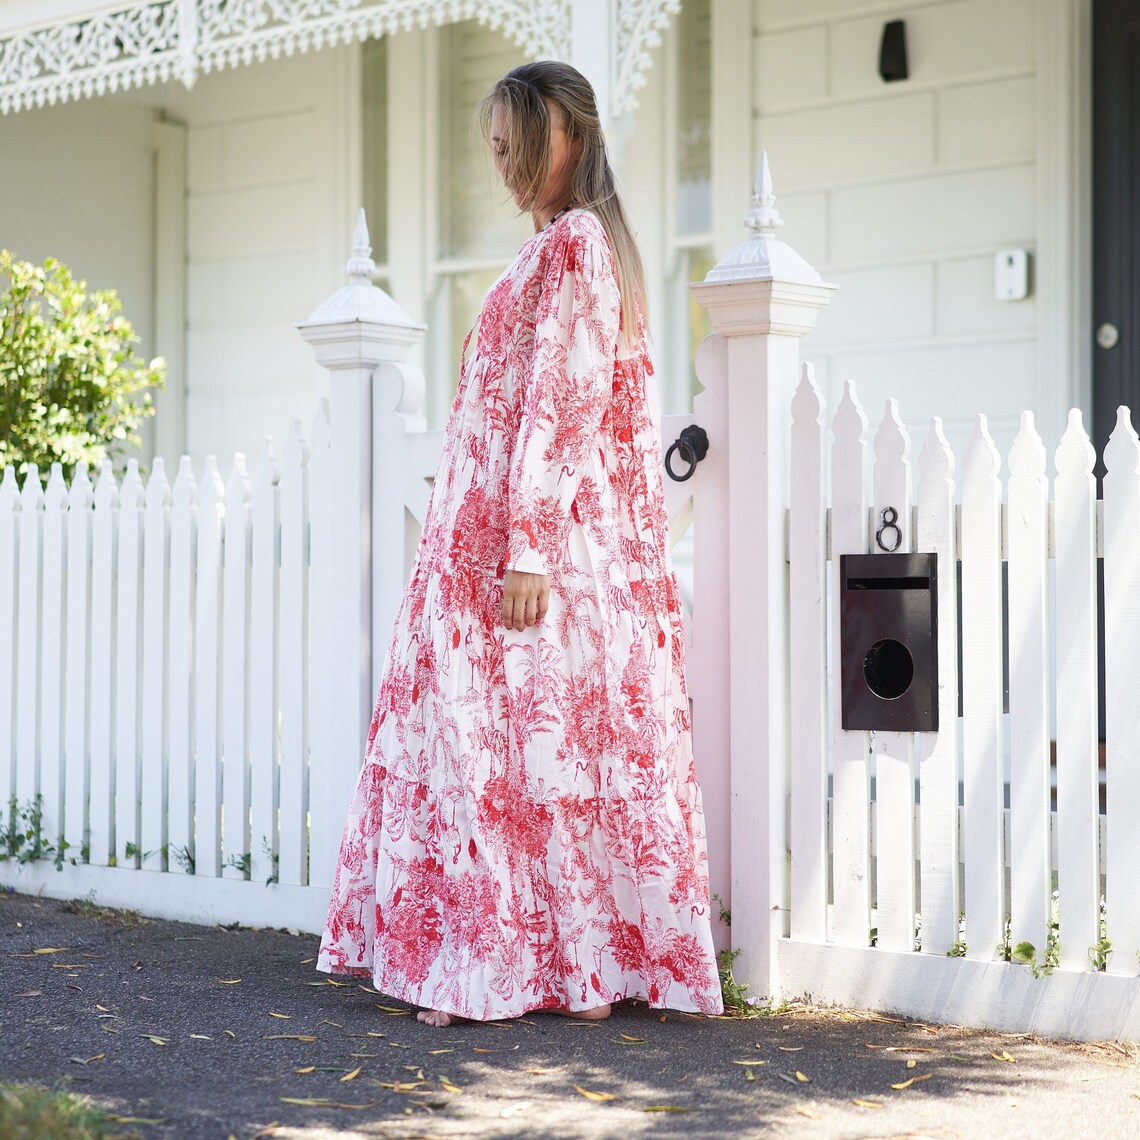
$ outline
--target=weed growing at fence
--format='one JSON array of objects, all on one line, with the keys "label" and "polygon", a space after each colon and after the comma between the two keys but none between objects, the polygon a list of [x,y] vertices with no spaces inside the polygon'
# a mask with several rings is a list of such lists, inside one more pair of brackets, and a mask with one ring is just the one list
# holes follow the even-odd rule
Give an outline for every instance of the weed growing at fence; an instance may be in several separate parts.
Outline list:
[{"label": "weed growing at fence", "polygon": [[143,851],[139,845],[131,841],[127,841],[124,850],[124,856],[127,861],[138,859],[141,865],[145,863],[155,855],[160,854],[165,858],[167,854],[167,847],[165,846],[157,850]]},{"label": "weed growing at fence", "polygon": [[69,912],[87,918],[106,922],[113,925],[120,925],[127,929],[131,929],[147,921],[136,910],[119,910],[99,905],[96,900],[96,894],[93,889],[84,899],[71,901],[65,905],[64,909]]},{"label": "weed growing at fence", "polygon": [[0,1086],[0,1137],[33,1137],[37,1140],[95,1140],[121,1134],[116,1125],[125,1121],[116,1120],[100,1109],[64,1090],[3,1082]]},{"label": "weed growing at fence", "polygon": [[1106,912],[1105,898],[1101,897],[1099,905],[1099,939],[1088,951],[1089,960],[1097,971],[1104,972],[1107,966],[1107,962],[1112,952],[1111,942],[1107,935]]},{"label": "weed growing at fence", "polygon": [[731,927],[731,912],[717,892],[712,895],[712,900],[718,904],[719,910],[718,919],[728,927]]},{"label": "weed growing at fence", "polygon": [[264,836],[262,838],[262,850],[271,863],[272,867],[271,873],[266,880],[266,886],[279,882],[279,870],[280,858],[279,853],[274,852],[268,838]]},{"label": "weed growing at fence", "polygon": [[248,851],[241,854],[232,854],[227,857],[223,865],[234,869],[242,873],[246,878],[250,878],[252,853]]},{"label": "weed growing at fence", "polygon": [[182,846],[173,848],[171,854],[174,860],[185,873],[191,875],[195,873],[195,856],[188,846]]},{"label": "weed growing at fence", "polygon": [[760,997],[748,995],[749,984],[738,982],[734,977],[732,964],[741,953],[740,949],[722,951],[718,956],[718,970],[725,1014],[732,1017],[748,1018],[771,1015],[780,1012],[783,1006],[771,1006],[764,1004]]},{"label": "weed growing at fence", "polygon": [[7,821],[0,830],[0,861],[14,859],[20,866],[41,860],[52,860],[57,870],[62,870],[66,852],[70,845],[61,836],[58,846],[43,833],[43,797],[38,792],[33,799],[20,806],[15,796],[11,796]]}]

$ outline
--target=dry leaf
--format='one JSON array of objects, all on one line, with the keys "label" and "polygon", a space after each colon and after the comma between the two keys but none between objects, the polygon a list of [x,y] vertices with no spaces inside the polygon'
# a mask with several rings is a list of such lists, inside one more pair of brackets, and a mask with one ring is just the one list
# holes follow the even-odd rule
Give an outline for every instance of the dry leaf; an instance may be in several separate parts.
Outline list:
[{"label": "dry leaf", "polygon": [[810,1078],[800,1071],[796,1070],[795,1075],[796,1079],[802,1083],[810,1083]]},{"label": "dry leaf", "polygon": [[858,1098],[855,1098],[852,1103],[860,1107],[875,1109],[878,1109],[883,1107],[881,1103],[871,1101]]},{"label": "dry leaf", "polygon": [[188,1036],[192,1039],[205,1040],[212,1040],[211,1036],[199,1034],[191,1034]]},{"label": "dry leaf", "polygon": [[324,1098],[300,1098],[280,1097],[281,1102],[291,1104],[314,1107],[336,1108],[354,1110],[362,1110],[374,1107],[376,1102],[365,1104],[352,1104],[337,1102]]},{"label": "dry leaf", "polygon": [[990,1054],[994,1060],[1003,1061],[1009,1063],[1015,1063],[1015,1058],[1011,1055],[1006,1050],[1002,1050],[1000,1054],[995,1052]]},{"label": "dry leaf", "polygon": [[107,1119],[119,1124],[138,1124],[159,1125],[164,1123],[164,1118],[143,1118],[108,1114]]},{"label": "dry leaf", "polygon": [[110,1012],[109,1008],[105,1007],[100,1004],[96,1004],[95,1008],[100,1011],[105,1013]]},{"label": "dry leaf", "polygon": [[615,1094],[589,1090],[575,1084],[573,1088],[580,1094],[590,1100],[598,1102],[604,1102],[619,1099]]},{"label": "dry leaf", "polygon": [[232,1039],[236,1039],[236,1034],[231,1031],[227,1029],[222,1031]]},{"label": "dry leaf", "polygon": [[621,1039],[631,1043],[645,1043],[646,1038],[633,1036],[624,1033],[620,1033],[619,1035]]},{"label": "dry leaf", "polygon": [[441,1077],[440,1080],[441,1085],[444,1090],[450,1093],[457,1093],[461,1094],[464,1090],[454,1085],[447,1077]]},{"label": "dry leaf", "polygon": [[357,1067],[340,1078],[340,1083],[347,1083],[357,1078],[362,1071],[362,1067]]},{"label": "dry leaf", "polygon": [[43,948],[34,949],[33,953],[36,955],[48,955],[69,952],[67,948],[44,947],[46,948]]},{"label": "dry leaf", "polygon": [[804,1047],[794,1047],[778,1046],[777,1048],[781,1051],[792,1052],[801,1051]]},{"label": "dry leaf", "polygon": [[[486,1054],[492,1054],[500,1052],[500,1050],[480,1047],[474,1047],[470,1050],[475,1053]],[[531,1072],[535,1070],[527,1070]]]},{"label": "dry leaf", "polygon": [[908,1059],[906,1062],[907,1069],[912,1069],[916,1067],[917,1063],[914,1059]]},{"label": "dry leaf", "polygon": [[930,1079],[933,1073],[927,1073],[913,1077],[903,1082],[891,1084],[891,1088],[897,1090],[904,1090],[919,1082]]},{"label": "dry leaf", "polygon": [[303,1075],[311,1073],[315,1071],[315,1066],[310,1065],[303,1067],[297,1067],[292,1070],[293,1074]]},{"label": "dry leaf", "polygon": [[219,984],[228,985],[233,985],[238,984],[243,980],[239,978],[237,979],[217,979]]},{"label": "dry leaf", "polygon": [[443,1049],[432,1050],[428,1051],[429,1055],[441,1055],[449,1053],[455,1050],[448,1048]]},{"label": "dry leaf", "polygon": [[410,1010],[397,1007],[392,1007],[377,1003],[376,1007],[387,1014],[394,1015],[406,1015],[410,1014]]},{"label": "dry leaf", "polygon": [[731,1063],[741,1066],[762,1066],[771,1063],[767,1060],[735,1060]]},{"label": "dry leaf", "polygon": [[818,1120],[823,1119],[821,1115],[809,1109],[802,1107],[797,1107],[795,1111],[800,1114],[812,1120]]},{"label": "dry leaf", "polygon": [[167,1046],[168,1041],[158,1036],[147,1034],[141,1034],[153,1044],[157,1046]]},{"label": "dry leaf", "polygon": [[314,1042],[318,1040],[316,1036],[304,1034],[278,1034],[274,1035],[263,1035],[262,1039],[267,1040],[293,1040],[305,1042]]},{"label": "dry leaf", "polygon": [[781,1079],[793,1085],[798,1085],[797,1077],[784,1073],[777,1073],[776,1075]]}]

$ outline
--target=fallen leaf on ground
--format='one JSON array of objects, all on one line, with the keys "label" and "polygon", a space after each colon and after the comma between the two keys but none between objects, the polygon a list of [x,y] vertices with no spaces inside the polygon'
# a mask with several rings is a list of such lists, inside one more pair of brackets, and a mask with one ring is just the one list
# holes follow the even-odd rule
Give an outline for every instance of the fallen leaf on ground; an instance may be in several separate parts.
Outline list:
[{"label": "fallen leaf on ground", "polygon": [[588,1099],[598,1102],[612,1101],[618,1099],[617,1095],[612,1093],[589,1090],[575,1084],[573,1088],[580,1094]]},{"label": "fallen leaf on ground", "polygon": [[926,1073],[908,1079],[902,1082],[892,1084],[891,1088],[897,1090],[903,1090],[908,1088],[917,1083],[930,1079],[934,1075],[931,1073]]},{"label": "fallen leaf on ground", "polygon": [[305,1042],[313,1042],[317,1041],[317,1037],[312,1035],[302,1034],[277,1034],[273,1035],[263,1035],[262,1040],[293,1040]]},{"label": "fallen leaf on ground", "polygon": [[471,1051],[475,1053],[486,1054],[492,1054],[500,1052],[500,1050],[480,1047],[472,1047]]},{"label": "fallen leaf on ground", "polygon": [[364,1110],[374,1107],[376,1102],[364,1104],[353,1104],[338,1102],[325,1098],[297,1098],[281,1097],[281,1102],[290,1104],[313,1107],[320,1107],[356,1110]]},{"label": "fallen leaf on ground", "polygon": [[1015,1058],[1011,1055],[1006,1050],[1002,1050],[1000,1054],[995,1052],[990,1054],[994,1060],[1003,1061],[1009,1063],[1015,1063]]},{"label": "fallen leaf on ground", "polygon": [[658,1112],[681,1113],[691,1111],[688,1107],[684,1106],[670,1105],[654,1105],[650,1106],[645,1106],[641,1111],[648,1112]]},{"label": "fallen leaf on ground", "polygon": [[270,1011],[269,1014],[270,1017],[281,1019],[291,1019],[292,1015],[287,1015],[280,1013]]},{"label": "fallen leaf on ground", "polygon": [[383,1012],[393,1015],[410,1015],[410,1010],[404,1008],[392,1007],[377,1003],[375,1007],[379,1009]]},{"label": "fallen leaf on ground", "polygon": [[188,1036],[192,1039],[203,1040],[212,1040],[211,1036],[199,1034],[191,1034]]},{"label": "fallen leaf on ground", "polygon": [[812,1120],[818,1120],[822,1119],[822,1116],[810,1109],[802,1107],[797,1107],[795,1111],[800,1114]]},{"label": "fallen leaf on ground", "polygon": [[67,948],[46,947],[36,949],[32,952],[36,955],[48,955],[69,952]]},{"label": "fallen leaf on ground", "polygon": [[[380,996],[380,991],[359,983],[357,988],[366,993],[373,995]],[[346,985],[349,983],[337,983],[342,985]]]},{"label": "fallen leaf on ground", "polygon": [[860,1107],[876,1109],[882,1108],[882,1104],[880,1103],[858,1098],[855,1098],[852,1103]]},{"label": "fallen leaf on ground", "polygon": [[115,1123],[124,1124],[135,1124],[158,1125],[164,1123],[164,1118],[147,1118],[123,1116],[112,1114],[108,1114],[107,1119]]},{"label": "fallen leaf on ground", "polygon": [[796,1079],[802,1083],[810,1083],[810,1078],[800,1071],[796,1070],[795,1075]]},{"label": "fallen leaf on ground", "polygon": [[169,1043],[167,1040],[155,1035],[146,1034],[142,1034],[142,1036],[149,1040],[153,1044],[157,1046],[165,1046]]},{"label": "fallen leaf on ground", "polygon": [[240,983],[243,980],[239,978],[237,979],[217,979],[218,983],[225,985],[235,985]]},{"label": "fallen leaf on ground", "polygon": [[452,1093],[458,1093],[462,1094],[463,1090],[457,1086],[446,1077],[441,1077],[440,1080],[441,1085],[445,1091]]},{"label": "fallen leaf on ground", "polygon": [[362,1067],[357,1067],[340,1078],[340,1082],[343,1083],[349,1082],[357,1078],[362,1071]]},{"label": "fallen leaf on ground", "polygon": [[310,1065],[303,1067],[297,1067],[292,1070],[293,1074],[303,1075],[311,1073],[315,1071],[315,1066]]},{"label": "fallen leaf on ground", "polygon": [[42,996],[43,990],[30,990],[14,994],[14,998],[26,998]]},{"label": "fallen leaf on ground", "polygon": [[777,1073],[776,1075],[781,1079],[793,1085],[798,1085],[799,1082],[796,1076],[784,1073]]},{"label": "fallen leaf on ground", "polygon": [[906,1066],[908,1069],[912,1069],[916,1067],[917,1063],[914,1059],[908,1059],[906,1062]]},{"label": "fallen leaf on ground", "polygon": [[733,1060],[732,1063],[741,1066],[760,1066],[767,1065],[771,1062],[767,1060]]},{"label": "fallen leaf on ground", "polygon": [[798,1047],[776,1046],[780,1051],[793,1052],[800,1051],[804,1048],[802,1046]]},{"label": "fallen leaf on ground", "polygon": [[617,1037],[611,1038],[611,1042],[620,1045],[639,1045],[647,1043],[645,1038],[633,1038],[625,1034],[621,1034]]},{"label": "fallen leaf on ground", "polygon": [[96,1061],[103,1060],[106,1055],[101,1053],[87,1058],[75,1056],[68,1058],[72,1062],[81,1065],[86,1066]]},{"label": "fallen leaf on ground", "polygon": [[227,1029],[222,1031],[232,1039],[236,1039],[236,1034],[232,1031]]},{"label": "fallen leaf on ground", "polygon": [[[449,1053],[455,1050],[448,1048],[441,1049],[433,1050],[428,1051],[429,1055],[441,1055]],[[485,1052],[490,1050],[484,1050]]]},{"label": "fallen leaf on ground", "polygon": [[77,970],[85,968],[88,963],[68,964],[60,963],[52,964],[52,969],[73,970]]}]

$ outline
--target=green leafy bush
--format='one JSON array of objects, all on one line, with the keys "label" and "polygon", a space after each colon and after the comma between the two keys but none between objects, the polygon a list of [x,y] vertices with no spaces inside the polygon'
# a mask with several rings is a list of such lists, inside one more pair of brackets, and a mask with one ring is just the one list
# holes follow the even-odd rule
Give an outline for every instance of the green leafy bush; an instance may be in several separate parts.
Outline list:
[{"label": "green leafy bush", "polygon": [[49,257],[42,266],[19,260],[7,250],[0,250],[0,470],[11,463],[21,475],[32,462],[45,472],[55,462],[62,463],[67,478],[81,460],[94,469],[108,456],[114,460],[130,445],[138,442],[137,429],[153,411],[150,389],[163,386],[166,366],[160,357],[148,363],[133,351],[139,340],[114,291],[87,291],[86,281],[77,281],[65,265]]}]

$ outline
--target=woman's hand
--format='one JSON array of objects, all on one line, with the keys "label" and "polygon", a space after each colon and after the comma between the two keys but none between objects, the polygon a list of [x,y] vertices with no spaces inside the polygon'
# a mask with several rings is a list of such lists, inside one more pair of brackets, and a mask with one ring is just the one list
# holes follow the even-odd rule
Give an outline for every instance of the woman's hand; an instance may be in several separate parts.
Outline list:
[{"label": "woman's hand", "polygon": [[549,602],[550,580],[548,576],[511,570],[507,570],[504,581],[502,611],[502,618],[504,626],[521,632],[543,620],[547,612]]}]

